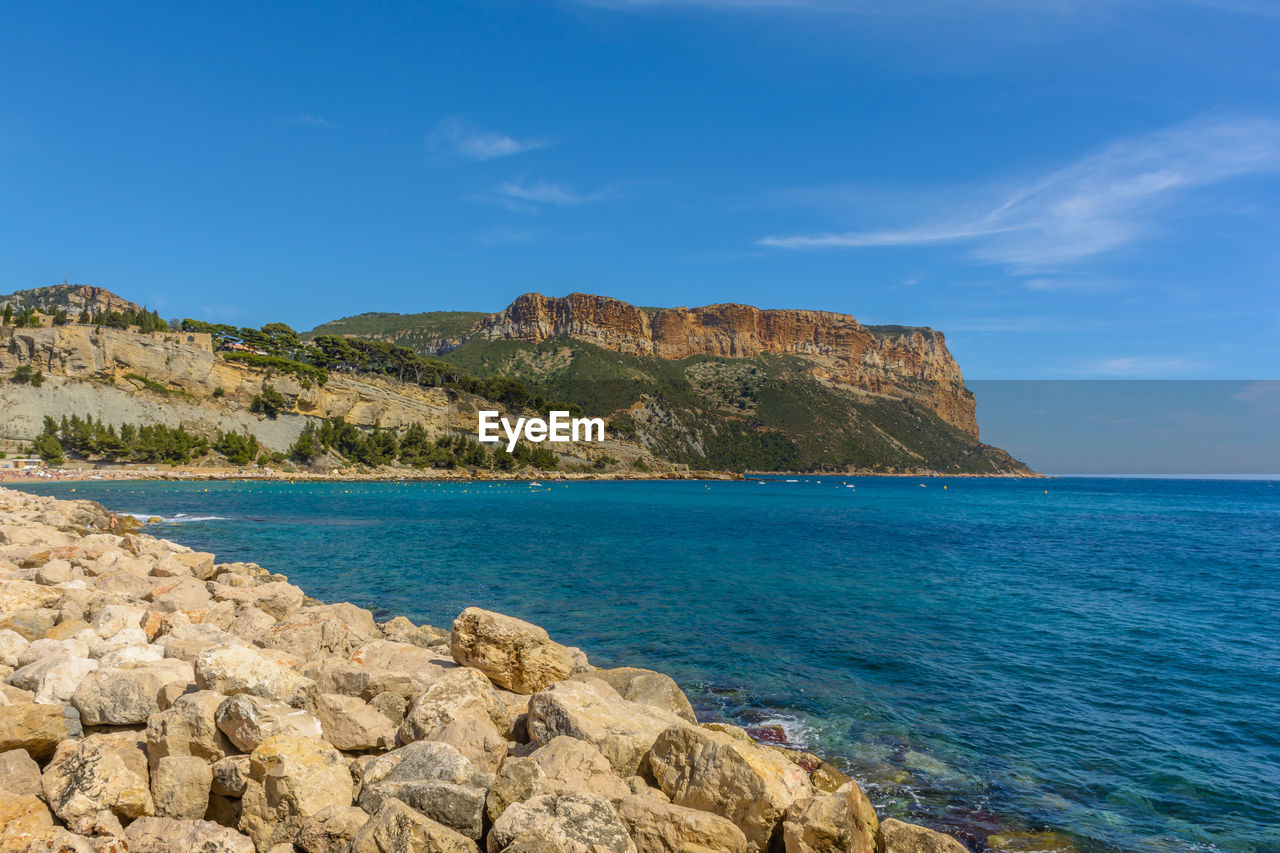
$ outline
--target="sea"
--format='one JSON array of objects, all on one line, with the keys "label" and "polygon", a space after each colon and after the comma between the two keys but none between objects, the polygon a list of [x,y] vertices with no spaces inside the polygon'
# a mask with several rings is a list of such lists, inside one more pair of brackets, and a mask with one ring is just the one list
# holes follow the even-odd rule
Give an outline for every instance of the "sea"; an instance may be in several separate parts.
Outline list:
[{"label": "sea", "polygon": [[444,627],[467,605],[493,609],[535,622],[601,666],[637,665],[670,673],[687,692],[702,720],[731,721],[787,745],[820,753],[857,779],[883,814],[953,832],[973,850],[1180,851],[1280,851],[1280,486],[1277,481],[1073,478],[1037,480],[850,478],[823,476],[738,481],[267,483],[100,482],[16,484],[38,494],[94,499],[115,510],[164,519],[148,532],[286,574],[316,599],[358,602],[383,619],[398,615]]}]

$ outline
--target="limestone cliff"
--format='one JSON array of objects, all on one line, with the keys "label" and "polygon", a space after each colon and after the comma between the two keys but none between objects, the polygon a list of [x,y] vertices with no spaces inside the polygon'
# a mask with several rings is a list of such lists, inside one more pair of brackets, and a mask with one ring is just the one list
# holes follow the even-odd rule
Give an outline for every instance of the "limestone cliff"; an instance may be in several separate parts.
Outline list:
[{"label": "limestone cliff", "polygon": [[[112,423],[163,423],[204,432],[214,429],[252,432],[272,450],[283,450],[295,440],[307,417],[342,417],[358,426],[399,428],[422,422],[435,432],[474,427],[474,416],[465,401],[452,400],[446,392],[379,378],[334,374],[323,386],[302,383],[294,376],[269,372],[218,358],[207,334],[162,332],[148,334],[86,325],[70,325],[61,327],[27,328],[6,327],[0,340],[0,370],[8,371],[22,364],[39,369],[48,378],[40,388],[6,382],[0,386],[0,405],[4,405],[3,438],[28,440],[39,432],[43,416],[92,415]],[[292,409],[279,420],[267,420],[247,412],[249,400],[268,386],[284,394]]]},{"label": "limestone cliff", "polygon": [[938,414],[942,419],[976,438],[978,434],[974,397],[966,388],[958,365],[948,350],[942,333],[925,328],[864,326],[848,314],[803,310],[764,310],[741,304],[719,304],[696,308],[676,308],[648,311],[613,298],[577,293],[558,298],[533,293],[520,296],[508,308],[477,323],[470,336],[491,340],[515,340],[537,343],[549,338],[570,337],[627,355],[647,355],[676,360],[700,354],[727,357],[750,357],[766,353],[798,355],[812,363],[812,373],[819,379],[867,391],[915,400]]}]

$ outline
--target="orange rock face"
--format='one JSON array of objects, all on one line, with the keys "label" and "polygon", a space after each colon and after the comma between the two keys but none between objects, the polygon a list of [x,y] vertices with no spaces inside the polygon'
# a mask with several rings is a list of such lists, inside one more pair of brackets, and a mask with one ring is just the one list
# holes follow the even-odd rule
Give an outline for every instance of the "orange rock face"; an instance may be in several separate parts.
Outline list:
[{"label": "orange rock face", "polygon": [[926,328],[894,327],[892,331],[868,328],[846,314],[802,310],[764,310],[741,304],[719,304],[696,308],[673,308],[647,312],[627,303],[606,297],[576,293],[560,298],[531,294],[520,295],[507,309],[478,323],[472,335],[490,339],[509,339],[536,343],[548,338],[569,337],[625,354],[679,359],[701,354],[734,358],[770,353],[800,356],[813,363],[815,375],[826,380],[877,393],[913,399],[976,438],[978,434],[974,397],[965,387],[959,367],[947,349],[943,334]]}]

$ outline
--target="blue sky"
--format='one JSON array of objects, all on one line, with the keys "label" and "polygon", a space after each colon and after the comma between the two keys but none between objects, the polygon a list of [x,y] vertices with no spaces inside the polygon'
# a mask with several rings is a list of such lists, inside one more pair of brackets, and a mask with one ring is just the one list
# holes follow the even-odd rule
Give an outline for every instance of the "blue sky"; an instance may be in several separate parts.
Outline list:
[{"label": "blue sky", "polygon": [[924,324],[943,330],[969,378],[1278,378],[1280,367],[1280,4],[1245,0],[1045,0],[900,0],[894,4],[829,0],[564,0],[560,2],[419,3],[357,11],[352,4],[6,4],[0,21],[0,292],[70,280],[103,285],[164,313],[254,325],[281,319],[300,328],[363,310],[499,309],[521,292],[599,292],[648,306],[726,302],[845,311],[868,323]]}]

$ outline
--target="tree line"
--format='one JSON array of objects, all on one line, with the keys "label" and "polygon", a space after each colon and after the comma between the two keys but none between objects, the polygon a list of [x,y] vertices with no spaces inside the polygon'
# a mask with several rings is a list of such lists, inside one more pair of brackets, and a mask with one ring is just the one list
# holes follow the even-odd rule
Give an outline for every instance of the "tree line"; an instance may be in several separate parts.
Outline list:
[{"label": "tree line", "polygon": [[[92,313],[85,309],[81,311],[75,321],[79,324],[124,328],[136,327],[142,332],[168,331],[170,325],[155,312],[144,307],[139,309],[127,309],[123,311],[107,311]],[[12,303],[6,303],[0,317],[5,325],[15,325],[19,327],[39,327],[41,323],[36,306],[22,304],[16,312]],[[51,317],[52,326],[69,325],[72,321],[66,308],[60,307],[49,311],[40,311]]]},{"label": "tree line", "polygon": [[57,420],[46,415],[41,432],[30,450],[52,466],[62,464],[68,456],[96,462],[131,463],[189,464],[214,451],[234,465],[281,463],[290,460],[301,465],[313,464],[325,454],[333,454],[351,463],[374,467],[398,463],[420,469],[482,468],[509,471],[525,466],[554,471],[558,460],[551,450],[521,442],[510,453],[499,447],[492,451],[468,436],[447,434],[432,440],[423,424],[412,424],[400,435],[377,426],[367,432],[339,417],[308,423],[286,454],[272,454],[251,434],[219,431],[213,440],[178,427],[161,424],[116,426],[90,416],[74,415]]},{"label": "tree line", "polygon": [[258,329],[205,322],[187,318],[181,322],[182,331],[211,334],[216,349],[224,350],[235,345],[249,348],[255,352],[223,351],[224,357],[263,367],[274,368],[323,384],[330,371],[383,375],[420,386],[455,389],[497,402],[510,410],[529,409],[546,414],[553,408],[569,411],[574,418],[584,415],[580,406],[553,402],[533,393],[523,383],[501,376],[482,378],[470,375],[450,363],[422,355],[409,348],[386,342],[322,334],[309,342],[303,341],[295,330],[283,323],[269,323]]},{"label": "tree line", "polygon": [[309,422],[287,453],[288,457],[298,464],[307,465],[332,452],[349,461],[372,467],[391,464],[395,462],[421,469],[481,468],[508,471],[524,466],[553,471],[558,465],[557,457],[550,449],[519,442],[510,453],[500,447],[491,450],[468,436],[447,434],[431,439],[424,425],[413,423],[400,435],[375,425],[371,431],[365,432],[340,417],[325,419],[318,425]]}]

